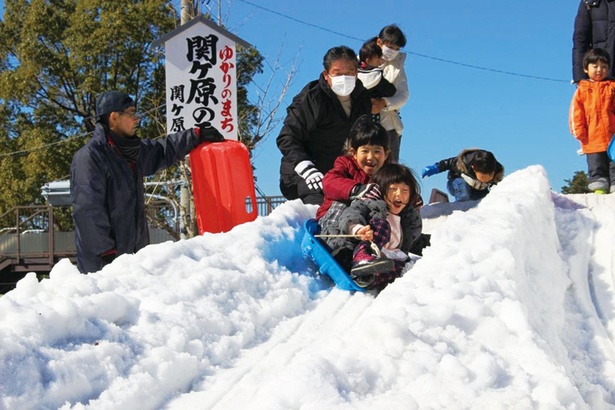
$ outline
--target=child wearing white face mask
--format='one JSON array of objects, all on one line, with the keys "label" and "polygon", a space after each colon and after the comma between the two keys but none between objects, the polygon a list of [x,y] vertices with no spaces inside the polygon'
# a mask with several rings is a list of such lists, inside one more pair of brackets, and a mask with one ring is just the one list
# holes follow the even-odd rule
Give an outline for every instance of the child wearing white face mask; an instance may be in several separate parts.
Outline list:
[{"label": "child wearing white face mask", "polygon": [[[396,92],[396,87],[384,78],[383,71],[381,67],[384,63],[383,52],[381,48],[373,38],[372,41],[365,42],[361,48],[359,54],[359,63],[358,78],[368,90],[369,95],[371,100],[387,97],[392,97]],[[372,115],[373,121],[380,124],[380,113],[375,111]]]},{"label": "child wearing white face mask", "polygon": [[383,71],[384,78],[394,85],[396,89],[395,95],[372,100],[372,111],[380,112],[381,125],[386,129],[390,140],[389,144],[391,151],[391,162],[398,162],[399,156],[401,135],[403,130],[403,125],[399,113],[400,109],[406,104],[409,94],[407,79],[404,66],[406,58],[406,54],[400,51],[406,44],[406,37],[397,25],[391,24],[383,28],[377,37],[373,38],[382,50],[382,55],[385,61],[381,67]]}]

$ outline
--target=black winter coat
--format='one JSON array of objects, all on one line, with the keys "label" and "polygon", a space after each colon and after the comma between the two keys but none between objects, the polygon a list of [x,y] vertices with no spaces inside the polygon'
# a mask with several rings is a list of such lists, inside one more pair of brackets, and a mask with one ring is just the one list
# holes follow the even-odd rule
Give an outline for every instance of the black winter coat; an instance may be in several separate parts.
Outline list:
[{"label": "black winter coat", "polygon": [[182,131],[159,140],[141,140],[134,174],[127,159],[114,147],[109,144],[105,130],[101,124],[97,124],[92,139],[74,155],[70,170],[70,186],[75,224],[75,237],[78,269],[83,273],[98,271],[105,265],[100,255],[114,249],[117,255],[135,252],[149,244],[149,234],[144,209],[144,193],[143,178],[171,165],[182,159],[200,142],[194,130]]},{"label": "black winter coat", "polygon": [[[476,153],[485,150],[472,149],[468,149],[463,151],[457,156],[442,160],[437,163],[439,171],[440,172],[448,171],[448,179],[460,178],[462,174],[466,175],[476,181],[476,175],[470,165],[475,157]],[[504,168],[501,163],[496,161],[495,173],[493,181],[488,185],[495,185],[503,179],[504,173]]]},{"label": "black winter coat", "polygon": [[611,58],[609,76],[613,78],[615,71],[615,0],[581,0],[574,24],[573,45],[572,60],[573,58],[573,79],[575,83],[588,77],[583,70],[583,58],[585,53],[592,48],[601,48],[608,52]]},{"label": "black winter coat", "polygon": [[353,123],[362,115],[371,113],[371,101],[365,88],[359,80],[350,96],[352,101],[350,119],[346,114],[338,98],[328,85],[322,73],[319,79],[309,83],[294,97],[292,102],[287,109],[287,115],[280,133],[276,141],[278,147],[283,155],[280,170],[281,175],[295,175],[294,169],[301,161],[308,160],[313,162],[318,170],[323,174],[332,169],[336,158],[342,154],[344,144]]}]

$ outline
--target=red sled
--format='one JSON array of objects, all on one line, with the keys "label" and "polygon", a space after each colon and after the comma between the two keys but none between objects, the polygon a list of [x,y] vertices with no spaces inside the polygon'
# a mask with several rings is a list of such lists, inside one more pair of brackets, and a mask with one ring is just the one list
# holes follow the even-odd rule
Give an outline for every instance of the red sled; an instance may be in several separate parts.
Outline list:
[{"label": "red sled", "polygon": [[193,189],[196,212],[196,217],[199,234],[206,232],[216,233],[228,231],[239,224],[255,220],[258,214],[252,168],[248,149],[243,143],[233,140],[226,140],[222,142],[206,142],[199,145],[190,152],[190,159]]}]

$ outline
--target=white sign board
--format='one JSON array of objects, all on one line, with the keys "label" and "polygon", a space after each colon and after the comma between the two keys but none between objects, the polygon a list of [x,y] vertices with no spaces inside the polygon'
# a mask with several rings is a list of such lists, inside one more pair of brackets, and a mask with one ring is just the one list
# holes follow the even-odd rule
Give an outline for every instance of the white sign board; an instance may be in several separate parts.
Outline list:
[{"label": "white sign board", "polygon": [[172,133],[202,125],[210,125],[218,129],[226,139],[238,140],[236,55],[235,42],[202,23],[198,23],[165,42],[166,75],[167,132]]}]

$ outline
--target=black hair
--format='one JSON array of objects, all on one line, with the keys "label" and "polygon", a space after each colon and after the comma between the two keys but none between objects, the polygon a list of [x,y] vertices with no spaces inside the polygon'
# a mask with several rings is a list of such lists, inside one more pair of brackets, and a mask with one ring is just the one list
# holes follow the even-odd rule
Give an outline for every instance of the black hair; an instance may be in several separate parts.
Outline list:
[{"label": "black hair", "polygon": [[378,36],[383,43],[388,43],[400,47],[400,48],[405,47],[406,43],[406,38],[404,34],[398,26],[394,24],[390,24],[392,25],[385,26],[380,32]]},{"label": "black hair", "polygon": [[477,150],[474,156],[469,165],[472,167],[475,172],[479,172],[487,174],[494,173],[496,170],[496,166],[497,162],[493,153],[483,150]]},{"label": "black hair", "polygon": [[365,42],[362,46],[359,52],[359,62],[366,62],[367,59],[374,57],[382,57],[382,49],[378,45],[376,41],[378,37],[373,37]]},{"label": "black hair", "polygon": [[349,61],[353,63],[358,67],[358,63],[356,53],[350,48],[346,46],[337,46],[328,50],[323,59],[323,63],[324,69],[328,72],[330,68],[335,61],[341,60],[345,60]]},{"label": "black hair", "polygon": [[389,163],[383,165],[374,175],[372,178],[372,182],[377,184],[380,188],[383,198],[385,198],[387,190],[392,184],[401,183],[407,184],[410,188],[411,192],[408,204],[415,204],[420,197],[420,187],[417,178],[412,170],[407,166],[397,163]]},{"label": "black hair", "polygon": [[368,145],[373,145],[382,146],[387,153],[389,150],[389,138],[385,129],[379,124],[375,123],[372,119],[371,115],[364,114],[357,119],[351,128],[345,146],[347,154],[349,153],[351,148],[356,152],[361,146]]},{"label": "black hair", "polygon": [[609,53],[603,49],[599,48],[594,48],[585,53],[583,60],[583,69],[587,69],[590,64],[594,64],[598,62],[604,63],[610,67],[610,61],[611,61]]}]

